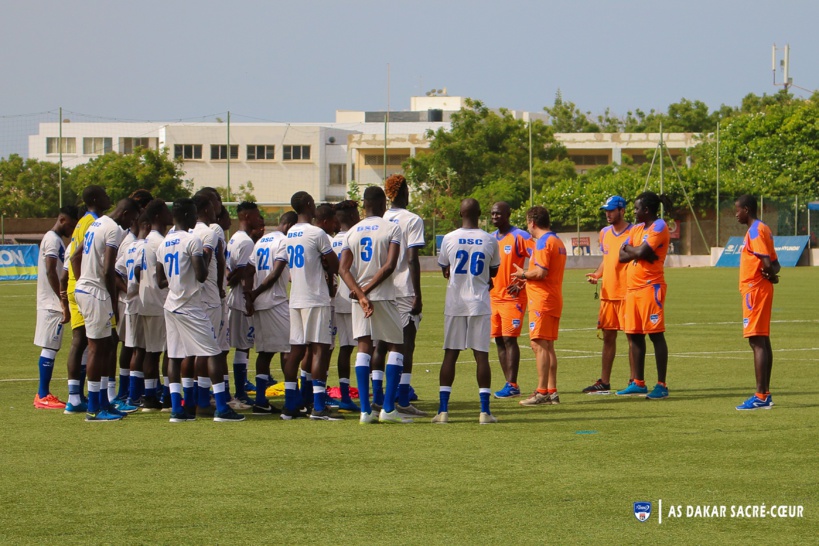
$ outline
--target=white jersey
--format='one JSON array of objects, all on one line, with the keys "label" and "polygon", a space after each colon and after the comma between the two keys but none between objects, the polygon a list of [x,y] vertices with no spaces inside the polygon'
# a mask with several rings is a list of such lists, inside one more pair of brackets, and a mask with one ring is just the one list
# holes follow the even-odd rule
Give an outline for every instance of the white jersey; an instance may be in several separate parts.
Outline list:
[{"label": "white jersey", "polygon": [[450,273],[447,289],[444,314],[448,316],[471,316],[491,314],[491,308],[489,290],[490,270],[499,268],[500,258],[497,241],[483,230],[461,228],[444,235],[437,263],[442,267],[450,266]]},{"label": "white jersey", "polygon": [[134,272],[136,264],[140,262],[142,258],[142,250],[144,243],[144,239],[137,239],[129,243],[121,245],[116,264],[117,273],[125,280],[127,287],[126,292],[120,292],[120,298],[125,304],[125,314],[132,315],[141,314],[141,303],[139,297],[139,284],[136,280]]},{"label": "white jersey", "polygon": [[75,291],[87,293],[100,300],[107,300],[110,296],[105,282],[104,259],[106,249],[110,247],[117,250],[124,235],[123,229],[106,214],[94,221],[86,232],[83,243],[81,273],[75,287]]},{"label": "white jersey", "polygon": [[297,223],[287,232],[286,250],[287,256],[286,261],[290,270],[291,283],[290,304],[290,309],[302,309],[316,307],[331,306],[331,301],[321,257],[332,252],[332,248],[329,236],[321,228],[305,223]]},{"label": "white jersey", "polygon": [[164,236],[157,231],[152,230],[146,238],[143,247],[140,280],[139,295],[142,307],[142,315],[147,316],[164,316],[164,305],[168,292],[168,288],[160,289],[157,282],[156,273],[156,253],[164,240]]},{"label": "white jersey", "polygon": [[[70,258],[71,254],[73,251],[73,242],[69,242],[65,250],[65,252],[64,256]],[[62,265],[62,270],[67,272],[69,268],[70,263],[70,259],[65,259]]]},{"label": "white jersey", "polygon": [[168,281],[168,295],[163,308],[171,312],[193,308],[201,311],[202,307],[201,296],[201,285],[197,279],[192,263],[194,256],[203,257],[203,248],[201,240],[190,232],[176,231],[167,235],[157,251],[156,256],[157,261],[162,264]]},{"label": "white jersey", "polygon": [[[350,290],[344,282],[339,279],[337,281],[337,291],[333,301],[335,313],[344,313],[348,314],[352,312],[352,305],[350,297]],[[347,231],[340,231],[332,238],[331,242],[332,250],[337,255],[340,261],[343,246]]]},{"label": "white jersey", "polygon": [[[226,247],[227,243],[225,233],[221,226],[216,223],[214,223],[209,226],[214,232],[216,236],[217,242],[217,250],[221,244],[221,252],[224,254],[226,251]],[[227,275],[225,274],[222,284],[222,290],[226,291],[227,287]]]},{"label": "white jersey", "polygon": [[[286,242],[286,235],[278,231],[272,231],[261,238],[256,244],[249,262],[255,267],[256,271],[254,282],[254,288],[258,288],[271,272],[274,261],[287,261]],[[287,286],[290,280],[289,268],[285,267],[274,285],[256,298],[254,302],[254,309],[259,310],[270,309],[288,301]]]},{"label": "white jersey", "polygon": [[[353,261],[350,270],[358,285],[363,289],[370,283],[374,276],[383,266],[387,262],[390,245],[394,244],[400,247],[402,234],[399,226],[380,217],[370,216],[357,223],[348,233],[345,239],[343,250],[350,250],[353,256]],[[367,298],[372,301],[395,300],[395,288],[391,278],[387,278],[367,294]]]},{"label": "white jersey", "polygon": [[425,245],[423,220],[417,215],[405,209],[391,208],[384,214],[384,219],[397,224],[402,230],[401,249],[396,269],[392,276],[396,297],[410,297],[415,296],[410,274],[407,253],[408,248],[423,248]]},{"label": "white jersey", "polygon": [[[249,235],[243,231],[237,231],[231,238],[227,244],[226,257],[226,277],[229,272],[245,267],[250,264],[250,259],[253,254],[254,244]],[[227,296],[227,303],[229,308],[244,311],[245,309],[245,301],[242,283],[240,282],[232,288]]]},{"label": "white jersey", "polygon": [[[126,249],[136,240],[136,236],[128,229],[125,229],[125,234],[120,244],[117,254],[117,264],[122,259]],[[123,303],[127,302],[126,301],[127,293],[120,291],[118,294],[118,300]]]},{"label": "white jersey", "polygon": [[62,239],[55,231],[48,231],[44,236],[40,245],[39,250],[37,284],[37,309],[58,311],[62,310],[60,299],[58,294],[54,292],[47,278],[47,273],[46,258],[54,258],[56,262],[55,266],[58,279],[61,275],[65,261],[65,247]]},{"label": "white jersey", "polygon": [[192,233],[199,238],[202,243],[203,251],[208,248],[213,252],[208,267],[208,275],[206,280],[202,285],[202,301],[205,306],[209,308],[219,307],[221,303],[217,281],[217,259],[216,254],[219,240],[216,232],[203,222],[198,221]]}]

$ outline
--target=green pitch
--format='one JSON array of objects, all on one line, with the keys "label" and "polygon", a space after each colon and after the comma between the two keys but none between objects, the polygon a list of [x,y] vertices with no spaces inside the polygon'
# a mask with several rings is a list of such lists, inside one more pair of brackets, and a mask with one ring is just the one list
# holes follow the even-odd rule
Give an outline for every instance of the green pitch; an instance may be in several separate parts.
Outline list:
[{"label": "green pitch", "polygon": [[[738,412],[733,409],[754,391],[751,351],[741,336],[741,317],[736,270],[676,269],[668,271],[667,315],[670,399],[660,401],[579,394],[599,376],[601,341],[595,336],[597,302],[581,271],[568,271],[564,287],[565,309],[558,342],[560,406],[521,408],[516,400],[491,402],[499,425],[478,426],[478,398],[471,355],[464,353],[453,391],[449,426],[434,426],[426,420],[405,426],[358,426],[357,415],[344,422],[286,422],[249,417],[245,423],[221,424],[205,421],[171,425],[166,414],[136,414],[119,423],[99,424],[32,407],[39,350],[33,346],[35,287],[33,283],[0,285],[2,356],[0,371],[0,413],[3,435],[0,445],[0,543],[329,543],[333,544],[524,543],[734,543],[761,540],[767,543],[815,543],[819,512],[819,411],[816,368],[818,362],[816,268],[785,269],[775,295],[772,336],[775,357],[772,390],[776,406],[770,411]],[[425,305],[413,379],[421,409],[435,414],[443,322],[444,281],[437,274],[423,277]],[[687,504],[735,506],[803,505],[802,519],[685,518]],[[622,389],[628,377],[624,338],[620,338],[612,385]],[[525,393],[535,386],[532,352],[524,345],[520,382]],[[57,362],[52,391],[64,399],[67,340]],[[642,524],[633,515],[633,502],[651,501],[652,516]],[[504,384],[493,353],[493,389]],[[649,385],[656,379],[651,353],[646,368]],[[671,506],[681,506],[682,518],[669,517]]]}]

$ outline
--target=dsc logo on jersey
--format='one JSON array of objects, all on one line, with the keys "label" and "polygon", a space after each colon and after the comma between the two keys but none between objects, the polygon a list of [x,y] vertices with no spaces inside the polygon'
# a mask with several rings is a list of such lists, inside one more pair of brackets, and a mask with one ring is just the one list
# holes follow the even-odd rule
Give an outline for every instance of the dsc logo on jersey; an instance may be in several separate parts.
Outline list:
[{"label": "dsc logo on jersey", "polygon": [[482,245],[483,243],[482,239],[462,238],[458,239],[458,244],[465,245],[463,244],[472,245]]}]

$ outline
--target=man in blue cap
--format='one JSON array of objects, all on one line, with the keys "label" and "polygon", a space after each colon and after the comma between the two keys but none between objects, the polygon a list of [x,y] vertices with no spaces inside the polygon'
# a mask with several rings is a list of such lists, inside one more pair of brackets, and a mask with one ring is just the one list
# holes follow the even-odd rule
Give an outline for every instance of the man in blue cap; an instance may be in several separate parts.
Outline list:
[{"label": "man in blue cap", "polygon": [[626,268],[628,264],[619,262],[619,250],[622,245],[628,242],[632,225],[624,218],[626,202],[622,197],[616,195],[608,198],[600,209],[604,211],[608,225],[599,232],[599,243],[603,258],[596,271],[585,276],[590,284],[602,284],[600,299],[601,303],[598,318],[598,329],[603,331],[602,371],[600,378],[592,385],[582,391],[588,394],[611,394],[611,372],[616,352],[617,332],[624,330],[626,287]]}]

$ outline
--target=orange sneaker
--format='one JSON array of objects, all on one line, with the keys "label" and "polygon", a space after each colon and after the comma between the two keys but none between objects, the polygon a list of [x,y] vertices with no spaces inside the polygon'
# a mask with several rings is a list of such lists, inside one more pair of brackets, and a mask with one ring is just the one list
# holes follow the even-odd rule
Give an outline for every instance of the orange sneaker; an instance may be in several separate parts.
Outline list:
[{"label": "orange sneaker", "polygon": [[34,407],[38,409],[66,409],[66,404],[50,393],[46,397],[40,398],[39,395],[35,395],[34,402]]}]

